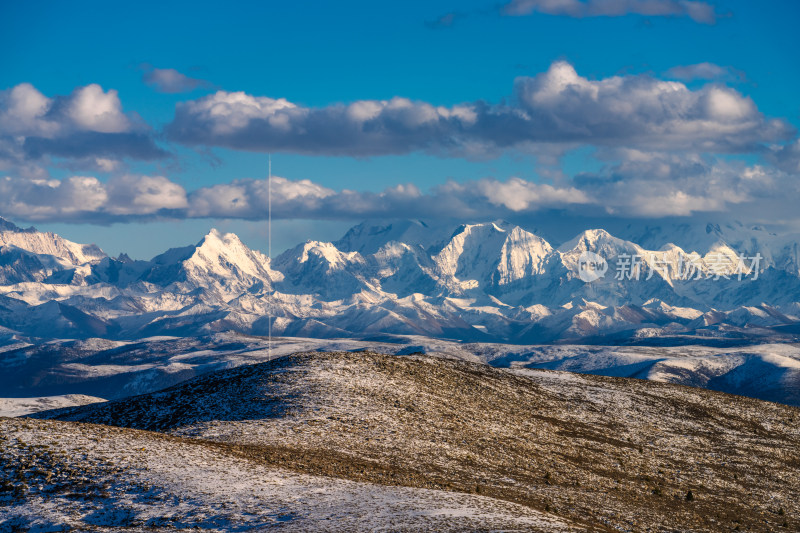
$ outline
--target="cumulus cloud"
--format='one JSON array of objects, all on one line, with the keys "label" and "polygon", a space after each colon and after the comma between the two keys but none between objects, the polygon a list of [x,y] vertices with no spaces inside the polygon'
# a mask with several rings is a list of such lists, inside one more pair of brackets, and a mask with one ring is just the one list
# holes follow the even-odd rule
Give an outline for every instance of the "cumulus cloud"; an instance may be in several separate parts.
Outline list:
[{"label": "cumulus cloud", "polygon": [[512,0],[502,7],[502,13],[509,16],[522,16],[536,13],[565,16],[577,18],[598,17],[612,17],[633,14],[655,17],[687,17],[696,22],[704,24],[714,24],[719,16],[714,6],[706,2],[685,0]]},{"label": "cumulus cloud", "polygon": [[[183,187],[161,176],[126,175],[103,182],[92,176],[75,176],[62,180],[37,180],[7,177],[0,178],[0,216],[35,221],[62,221],[104,223],[157,219],[212,218],[262,220],[267,216],[269,183],[265,180],[246,179],[200,188],[187,193]],[[364,218],[406,217],[446,218],[499,216],[588,203],[586,195],[572,187],[563,188],[513,178],[503,182],[490,178],[462,183],[450,181],[424,193],[413,184],[400,184],[379,192],[343,190],[336,191],[307,180],[291,180],[273,176],[272,183],[273,217],[286,219],[349,220]]]},{"label": "cumulus cloud", "polygon": [[10,89],[0,92],[0,133],[7,135],[52,135],[56,133],[59,127],[58,123],[46,116],[52,105],[52,100],[45,96],[29,83],[22,83]]},{"label": "cumulus cloud", "polygon": [[[69,95],[50,98],[44,95],[29,83],[23,83],[0,93],[0,168],[14,171],[19,175],[32,175],[30,169],[37,166],[37,161],[48,156],[62,157],[76,161],[93,162],[92,168],[101,168],[106,161],[128,158],[144,160],[152,160],[165,157],[167,153],[156,145],[149,129],[138,117],[124,112],[117,91],[113,90],[104,91],[99,85],[93,84],[77,88]],[[40,177],[45,172],[40,168],[32,177]]]},{"label": "cumulus cloud", "polygon": [[177,104],[174,120],[166,128],[167,137],[183,144],[226,147],[232,149],[362,157],[423,151],[439,155],[477,157],[497,155],[508,150],[532,152],[538,144],[580,144],[664,150],[698,149],[711,152],[734,152],[762,149],[763,144],[788,138],[793,130],[785,121],[765,118],[749,97],[725,86],[709,85],[693,90],[678,81],[662,81],[646,75],[618,76],[595,80],[580,76],[570,64],[559,60],[538,76],[517,78],[512,103],[495,105],[480,101],[448,107],[397,97],[390,100],[365,100],[316,108],[305,107],[286,100],[220,91],[202,98]]},{"label": "cumulus cloud", "polygon": [[512,178],[505,182],[496,182],[492,180],[481,180],[477,185],[481,192],[490,203],[496,206],[502,206],[514,212],[526,210],[532,206],[553,205],[586,204],[591,203],[590,199],[581,191],[573,187],[557,188],[547,184],[532,183],[518,178]]},{"label": "cumulus cloud", "polygon": [[149,215],[158,214],[172,210],[180,210],[188,207],[187,194],[183,187],[162,176],[125,176],[111,180],[107,185],[108,203],[105,207],[110,214],[117,215]]},{"label": "cumulus cloud", "polygon": [[572,181],[573,186],[582,191],[611,216],[655,218],[671,216],[686,216],[706,212],[739,212],[743,218],[758,218],[767,215],[763,211],[764,205],[774,205],[785,211],[791,210],[792,200],[800,190],[794,176],[773,167],[724,161],[689,153],[679,155],[633,151],[616,154],[621,159],[597,173],[577,175]]},{"label": "cumulus cloud", "polygon": [[[272,177],[273,217],[281,219],[353,220],[368,218],[409,218],[474,219],[521,217],[556,211],[565,216],[628,218],[684,217],[704,213],[737,211],[754,219],[780,214],[790,218],[795,211],[794,200],[800,192],[796,176],[773,167],[715,160],[707,156],[624,150],[614,154],[617,160],[596,173],[578,175],[559,184],[533,182],[514,177],[504,180],[489,178],[463,182],[449,181],[424,192],[412,184],[399,184],[379,192],[330,189],[310,181]],[[75,176],[60,181],[0,177],[0,216],[36,221],[62,221],[106,223],[137,220],[203,218],[262,220],[267,216],[269,183],[265,180],[245,179],[204,187],[188,192],[181,186],[162,176],[126,175],[103,182],[92,176]]]},{"label": "cumulus cloud", "polygon": [[321,108],[308,108],[299,106],[284,99],[251,96],[241,92],[231,93],[220,91],[205,98],[178,104],[175,118],[166,131],[170,138],[188,144],[230,147],[236,149],[263,151],[274,150],[319,155],[340,155],[363,156],[407,153],[412,151],[439,148],[442,143],[457,142],[451,138],[456,131],[470,127],[478,117],[471,106],[442,107],[400,98],[381,101],[370,100]]},{"label": "cumulus cloud", "polygon": [[63,103],[66,114],[78,130],[88,131],[100,133],[120,133],[129,131],[132,126],[128,117],[123,113],[121,103],[116,90],[110,90],[106,92],[98,84],[92,84],[76,89],[70,97]]},{"label": "cumulus cloud", "polygon": [[[337,219],[351,220],[362,218],[389,217],[405,217],[446,218],[484,216],[488,213],[504,214],[586,203],[588,199],[574,188],[558,188],[551,185],[527,182],[518,178],[512,178],[504,182],[490,178],[462,183],[450,181],[424,193],[414,184],[399,184],[380,192],[356,191],[349,190],[335,191],[306,180],[293,181],[273,176],[273,216],[278,218]],[[231,183],[200,189],[189,194],[190,208],[187,216],[199,217],[265,219],[267,210],[267,182],[263,180],[241,180]]]},{"label": "cumulus cloud", "polygon": [[[263,219],[268,207],[269,183],[265,180],[237,180],[227,184],[220,184],[196,190],[191,194],[191,206],[187,215],[193,217],[211,217],[257,219]],[[291,181],[280,177],[272,177],[272,185],[273,205],[280,216],[287,216],[294,212],[321,212],[323,200],[336,194],[333,190],[323,187],[308,180]]]},{"label": "cumulus cloud", "polygon": [[680,82],[658,80],[648,76],[615,76],[595,81],[580,76],[568,62],[560,61],[551,65],[548,71],[535,77],[517,79],[516,90],[522,109],[538,120],[543,131],[564,140],[577,141],[603,146],[638,147],[663,150],[693,148],[711,152],[734,152],[754,149],[760,143],[773,139],[788,137],[792,128],[783,121],[766,119],[758,110],[752,100],[727,87],[710,85],[692,91]]},{"label": "cumulus cloud", "polygon": [[208,81],[189,77],[176,70],[171,68],[163,69],[146,67],[142,79],[144,83],[155,88],[158,92],[167,93],[178,93],[189,92],[201,88],[206,88],[211,85]]},{"label": "cumulus cloud", "polygon": [[0,212],[4,216],[34,221],[56,221],[106,223],[136,219],[149,219],[165,217],[181,217],[181,211],[185,211],[188,205],[186,192],[182,187],[161,176],[122,176],[104,183],[92,176],[75,176],[60,180],[41,180],[7,177],[0,177]]}]

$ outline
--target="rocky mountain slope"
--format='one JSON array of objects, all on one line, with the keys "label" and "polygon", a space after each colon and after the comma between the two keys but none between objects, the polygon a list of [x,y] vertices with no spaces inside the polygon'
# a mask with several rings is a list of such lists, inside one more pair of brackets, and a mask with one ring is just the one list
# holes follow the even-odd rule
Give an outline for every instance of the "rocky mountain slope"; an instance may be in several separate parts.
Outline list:
[{"label": "rocky mountain slope", "polygon": [[[655,247],[655,239],[667,239],[665,231],[652,228],[639,237],[649,248],[598,229],[588,230],[561,244],[551,244],[539,235],[502,221],[460,225],[454,228],[432,227],[416,220],[357,226],[335,243],[307,241],[273,259],[245,246],[235,235],[212,231],[195,245],[173,249],[146,262],[106,256],[94,246],[74,244],[56,235],[18,228],[6,221],[0,228],[0,326],[18,335],[45,338],[84,338],[135,339],[158,335],[188,336],[230,330],[264,335],[273,316],[273,331],[284,336],[369,338],[380,335],[414,335],[484,342],[538,343],[575,342],[598,344],[639,343],[684,344],[706,339],[793,341],[800,337],[800,254],[795,236],[777,236],[757,228],[708,226],[702,236],[684,229],[678,240],[703,247],[684,249],[666,240]],[[602,257],[609,267],[604,277],[588,283],[581,278],[587,252]],[[626,272],[620,265],[638,256],[636,269]],[[757,265],[749,258],[761,254]]]},{"label": "rocky mountain slope", "polygon": [[[42,413],[32,416],[60,420],[93,434],[101,424],[155,431],[175,439],[177,455],[194,466],[194,455],[183,453],[189,442],[218,447],[265,468],[280,468],[304,475],[475,495],[518,505],[563,521],[559,527],[584,527],[592,531],[791,531],[800,527],[800,429],[800,411],[795,408],[705,390],[645,381],[525,369],[496,369],[483,364],[417,355],[391,356],[368,352],[299,353],[264,363],[211,373],[159,392],[117,401]],[[7,441],[27,431],[27,444],[35,434],[18,422],[3,422]],[[37,505],[35,497],[22,494],[10,510],[20,516]],[[45,434],[40,424],[60,423],[33,421],[26,423]],[[541,530],[542,526],[516,525],[517,530]],[[21,492],[19,478],[7,490]],[[479,529],[492,529],[489,521]],[[23,448],[28,458],[35,453]],[[213,468],[205,461],[203,471]]]}]

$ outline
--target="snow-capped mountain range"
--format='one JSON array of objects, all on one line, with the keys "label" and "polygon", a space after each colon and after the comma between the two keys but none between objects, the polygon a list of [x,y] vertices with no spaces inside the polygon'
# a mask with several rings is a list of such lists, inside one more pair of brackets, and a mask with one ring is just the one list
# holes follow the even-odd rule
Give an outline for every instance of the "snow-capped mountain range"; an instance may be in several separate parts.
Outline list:
[{"label": "snow-capped mountain range", "polygon": [[[89,338],[137,339],[157,335],[197,335],[229,330],[265,335],[272,315],[274,335],[387,339],[394,335],[414,335],[475,341],[521,343],[577,342],[592,343],[720,343],[782,338],[792,340],[800,331],[800,247],[797,235],[775,235],[763,229],[738,224],[649,228],[620,237],[599,229],[588,230],[563,243],[551,243],[539,235],[503,221],[435,227],[416,220],[358,224],[336,243],[307,241],[273,259],[244,245],[237,236],[212,230],[195,245],[170,250],[148,261],[109,257],[96,246],[76,244],[54,234],[24,229],[0,218],[0,334],[50,338]],[[588,283],[581,278],[586,256],[607,260],[606,276]],[[627,271],[619,266],[638,258],[640,265]],[[720,273],[721,262],[730,270]]]}]

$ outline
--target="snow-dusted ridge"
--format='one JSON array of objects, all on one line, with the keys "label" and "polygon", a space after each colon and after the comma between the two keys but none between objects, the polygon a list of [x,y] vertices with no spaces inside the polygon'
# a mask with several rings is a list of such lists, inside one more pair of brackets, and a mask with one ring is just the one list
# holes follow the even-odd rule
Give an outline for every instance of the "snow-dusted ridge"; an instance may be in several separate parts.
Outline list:
[{"label": "snow-dusted ridge", "polygon": [[[281,335],[364,338],[379,335],[420,335],[461,340],[523,343],[578,342],[591,343],[647,342],[680,343],[718,339],[792,341],[800,331],[800,252],[795,237],[775,235],[756,227],[709,225],[701,229],[683,228],[670,240],[664,228],[646,228],[638,243],[598,229],[587,230],[565,243],[552,243],[523,228],[501,221],[435,227],[419,220],[360,224],[335,243],[309,241],[285,252],[271,262],[264,254],[248,248],[234,235],[212,230],[196,244],[170,250],[146,262],[106,256],[97,246],[73,243],[57,235],[20,228],[4,220],[0,225],[0,325],[16,335],[55,338],[103,337],[129,340],[162,334],[185,336],[231,330],[260,335],[268,330],[268,298],[272,296],[273,331]],[[762,254],[758,280],[719,279],[682,280],[677,274],[681,257],[692,255],[704,276],[712,271],[714,257],[734,257],[739,254]],[[610,260],[625,254],[640,254],[643,260],[642,280],[616,280],[612,269],[603,279],[587,284],[579,279],[579,258],[588,250]]]},{"label": "snow-dusted ridge", "polygon": [[[127,526],[137,519],[146,524],[152,513],[173,513],[182,527],[193,525],[192,516],[205,516],[207,528],[225,529],[222,516],[237,526],[244,517],[266,521],[279,493],[290,524],[309,530],[481,530],[566,531],[575,527],[591,531],[795,531],[800,523],[797,408],[673,384],[527,369],[499,369],[476,363],[414,354],[398,356],[369,352],[311,352],[210,373],[157,392],[121,400],[33,415],[36,420],[0,420],[0,438],[7,438],[0,452],[11,465],[29,465],[27,493],[13,480],[10,488],[22,494],[4,509],[20,514],[40,504],[49,495],[67,509],[76,507],[56,489],[64,482],[63,458],[48,468],[47,461],[66,449],[100,471],[87,477],[106,482],[103,466],[121,467],[117,482],[79,506],[95,505],[96,497],[109,510],[129,510]],[[293,483],[278,483],[274,467],[290,470],[293,476],[314,476],[316,488],[327,477],[332,493],[340,494],[342,478],[372,485],[359,492],[362,500],[341,497],[354,505],[320,528],[320,517],[331,517],[317,497]],[[387,513],[373,513],[372,500],[398,486],[438,490],[417,494],[412,506],[429,516],[413,523],[405,504]],[[134,472],[155,489],[148,512],[137,505]],[[449,521],[438,521],[443,507],[474,505],[480,515],[451,511]],[[5,470],[10,480],[19,479],[19,467]],[[41,479],[48,469],[58,476],[50,483]]]},{"label": "snow-dusted ridge", "polygon": [[[392,343],[349,339],[274,338],[271,351],[273,359],[299,352],[356,351],[369,350],[396,355],[422,353],[441,358],[477,362],[500,368],[565,370],[571,372],[633,378],[704,388],[793,405],[800,406],[800,347],[793,344],[763,344],[737,347],[693,346],[656,347],[647,346],[521,345],[488,343],[464,343],[418,336],[394,337]],[[197,337],[157,337],[128,342],[97,339],[25,343],[11,340],[0,343],[0,391],[19,398],[0,399],[0,416],[13,416],[42,409],[84,403],[102,398],[118,399],[159,390],[212,371],[244,366],[266,361],[270,358],[267,339],[229,332]],[[65,398],[65,395],[85,395],[80,402],[73,396],[70,403],[41,397]]]},{"label": "snow-dusted ridge", "polygon": [[506,501],[478,495],[413,487],[389,486],[293,471],[278,465],[248,459],[225,448],[141,431],[54,422],[0,419],[0,460],[4,466],[0,478],[0,529],[12,531],[175,531],[198,530],[212,532],[281,530],[286,531],[328,531],[413,530],[460,531],[483,529],[553,532],[582,530],[560,517]]}]

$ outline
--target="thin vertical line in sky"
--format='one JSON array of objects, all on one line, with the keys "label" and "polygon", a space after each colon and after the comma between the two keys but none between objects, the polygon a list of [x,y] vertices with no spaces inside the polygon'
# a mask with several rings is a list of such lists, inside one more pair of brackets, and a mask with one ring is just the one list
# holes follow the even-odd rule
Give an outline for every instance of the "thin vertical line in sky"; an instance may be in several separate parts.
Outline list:
[{"label": "thin vertical line in sky", "polygon": [[[268,266],[270,273],[271,271],[271,250],[272,240],[271,207],[272,201],[271,184],[271,154],[268,154]],[[267,295],[268,299],[268,360],[271,361],[272,351],[272,293],[272,281],[271,276],[268,276],[270,285]]]}]

